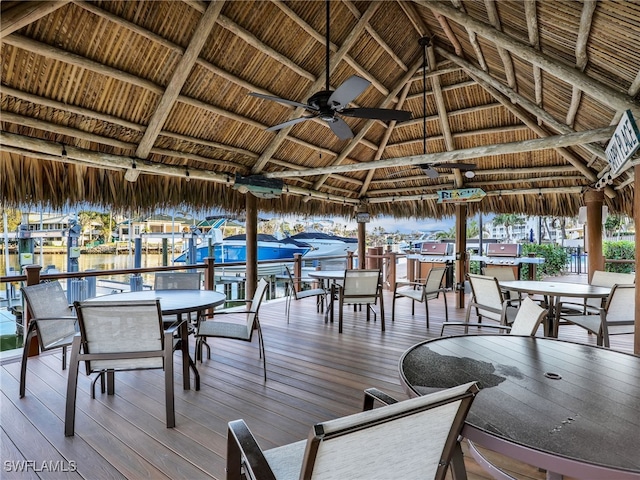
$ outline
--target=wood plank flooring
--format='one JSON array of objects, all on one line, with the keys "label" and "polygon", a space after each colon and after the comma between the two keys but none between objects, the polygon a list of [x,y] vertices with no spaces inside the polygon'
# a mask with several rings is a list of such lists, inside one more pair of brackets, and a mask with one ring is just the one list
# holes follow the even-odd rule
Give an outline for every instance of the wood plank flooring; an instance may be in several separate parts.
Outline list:
[{"label": "wood plank flooring", "polygon": [[[374,386],[400,399],[407,398],[399,382],[398,363],[401,354],[411,346],[425,339],[438,336],[444,315],[442,300],[430,301],[431,328],[426,328],[422,305],[416,305],[417,316],[411,317],[410,302],[405,299],[398,302],[395,322],[391,322],[391,295],[386,293],[386,332],[380,332],[380,321],[367,323],[365,312],[345,312],[344,334],[338,335],[338,325],[324,322],[323,315],[316,312],[313,298],[293,302],[290,323],[286,323],[283,300],[264,303],[260,315],[265,338],[268,374],[267,383],[263,380],[256,335],[252,343],[211,339],[211,359],[198,364],[202,385],[200,392],[181,390],[181,370],[177,361],[175,374],[176,428],[165,428],[163,378],[161,371],[129,372],[117,374],[115,396],[100,394],[92,401],[90,391],[90,379],[83,374],[79,376],[75,437],[65,438],[63,425],[67,372],[62,370],[60,352],[29,359],[26,398],[18,399],[20,361],[4,361],[0,368],[1,478],[6,479],[56,478],[117,479],[221,479],[225,477],[227,422],[239,418],[244,418],[264,449],[306,438],[313,423],[357,412],[362,409],[363,389]],[[519,479],[542,479],[545,475],[535,468],[492,454],[492,458]],[[561,338],[591,343],[596,341],[578,327],[561,328]],[[633,339],[629,336],[613,337],[612,348],[631,352]],[[466,461],[470,479],[490,478],[467,456]],[[454,308],[453,294],[449,294],[449,312],[451,319],[462,319],[464,311]],[[25,469],[25,461],[33,462]]]}]

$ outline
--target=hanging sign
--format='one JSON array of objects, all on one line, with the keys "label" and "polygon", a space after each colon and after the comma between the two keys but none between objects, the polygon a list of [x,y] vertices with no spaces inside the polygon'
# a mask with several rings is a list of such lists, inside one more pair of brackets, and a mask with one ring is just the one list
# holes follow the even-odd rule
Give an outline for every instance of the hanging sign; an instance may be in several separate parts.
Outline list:
[{"label": "hanging sign", "polygon": [[477,202],[487,195],[481,188],[471,188],[469,189],[443,190],[438,192],[438,203],[456,203]]},{"label": "hanging sign", "polygon": [[618,125],[605,151],[606,156],[611,168],[611,175],[619,174],[627,164],[632,155],[637,151],[640,146],[640,133],[630,110],[626,110],[622,116]]}]

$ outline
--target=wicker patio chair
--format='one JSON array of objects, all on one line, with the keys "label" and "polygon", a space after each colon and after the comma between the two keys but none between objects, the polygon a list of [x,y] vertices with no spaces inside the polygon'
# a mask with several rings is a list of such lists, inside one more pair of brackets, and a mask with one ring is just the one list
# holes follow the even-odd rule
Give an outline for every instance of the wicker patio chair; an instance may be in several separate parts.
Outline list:
[{"label": "wicker patio chair", "polygon": [[66,369],[66,347],[70,346],[77,331],[77,322],[76,317],[59,282],[54,281],[28,286],[22,288],[22,293],[26,301],[27,307],[31,314],[31,318],[24,344],[20,376],[20,397],[25,397],[27,363],[30,343],[33,337],[37,335],[40,351],[46,351],[62,347],[62,370]]},{"label": "wicker patio chair", "polygon": [[323,288],[313,288],[305,290],[298,290],[298,286],[301,282],[306,281],[310,282],[313,281],[317,282],[317,280],[298,277],[294,277],[288,266],[284,266],[288,277],[285,308],[287,323],[289,323],[291,303],[292,299],[297,301],[305,298],[316,297],[316,308],[318,312],[324,311],[327,293]]},{"label": "wicker patio chair", "polygon": [[111,302],[75,302],[80,332],[73,340],[68,379],[65,418],[65,436],[74,435],[78,370],[81,362],[85,362],[87,376],[93,373],[106,374],[108,394],[114,394],[114,371],[130,370],[164,369],[166,419],[167,429],[175,426],[173,358],[173,336],[180,326],[176,325],[164,330],[159,299],[145,301]]},{"label": "wicker patio chair", "polygon": [[415,315],[415,302],[424,303],[425,307],[426,321],[427,328],[429,328],[429,314],[428,301],[438,299],[441,293],[444,300],[445,316],[445,321],[448,321],[448,314],[446,293],[446,289],[442,285],[448,267],[433,267],[429,272],[424,282],[396,282],[393,296],[392,307],[392,315],[391,320],[394,321],[395,317],[395,304],[397,299],[405,297],[411,299],[412,303],[411,315]]},{"label": "wicker patio chair", "polygon": [[577,325],[597,336],[597,345],[609,347],[610,343],[609,336],[617,334],[633,334],[635,322],[634,318],[635,308],[635,284],[629,285],[614,285],[604,307],[598,308],[598,314],[573,315],[563,314],[563,302],[558,302],[556,310],[556,324],[572,324]]},{"label": "wicker patio chair", "polygon": [[381,271],[377,269],[354,269],[352,270],[345,270],[345,274],[343,282],[339,287],[339,333],[342,333],[343,327],[343,315],[344,305],[366,306],[367,318],[368,322],[370,319],[370,312],[373,312],[375,321],[376,313],[372,306],[380,302],[381,330],[385,331],[384,307],[382,294],[381,275]]},{"label": "wicker patio chair", "polygon": [[[254,328],[258,331],[259,354],[263,361],[264,378],[266,382],[266,360],[263,337],[258,316],[259,309],[265,294],[268,283],[264,278],[261,278],[258,284],[252,299],[244,300],[248,305],[248,309],[239,310],[233,309],[215,311],[213,319],[199,318],[195,332],[196,340],[196,356],[202,363],[202,349],[204,345],[207,349],[207,358],[210,358],[210,348],[206,341],[210,337],[233,339],[251,342]],[[221,321],[217,319],[223,315],[231,315],[236,318],[231,318],[227,321]]]},{"label": "wicker patio chair", "polygon": [[497,329],[508,332],[513,335],[535,336],[540,325],[543,321],[547,313],[547,309],[541,307],[529,297],[525,297],[521,302],[514,320],[511,325],[470,323],[466,322],[443,322],[441,329],[441,337],[446,327],[457,326],[464,326],[466,330],[470,326],[476,326]]},{"label": "wicker patio chair", "polygon": [[389,404],[378,408],[314,425],[306,440],[263,451],[244,421],[238,420],[229,423],[227,458],[227,480],[312,478],[317,479],[418,479],[444,479],[449,468],[455,471],[455,479],[460,480],[467,477],[458,440],[468,411],[478,390],[476,382],[466,384],[408,400]]}]

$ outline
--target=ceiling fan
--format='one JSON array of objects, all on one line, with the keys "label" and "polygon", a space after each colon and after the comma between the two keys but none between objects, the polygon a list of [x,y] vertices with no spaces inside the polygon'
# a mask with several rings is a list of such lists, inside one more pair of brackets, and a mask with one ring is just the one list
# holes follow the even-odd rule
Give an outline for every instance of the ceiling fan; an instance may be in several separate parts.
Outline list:
[{"label": "ceiling fan", "polygon": [[[458,163],[452,163],[432,164],[424,164],[418,165],[429,178],[438,178],[439,172],[435,169],[444,169],[442,168],[465,170],[465,177],[472,178],[476,174],[472,171],[476,168],[476,164]],[[426,139],[427,141],[426,122],[427,109],[426,106],[426,75],[427,65],[426,50],[431,41],[430,37],[423,37],[419,39],[419,43],[423,48],[423,154],[427,154]]]},{"label": "ceiling fan", "polygon": [[330,33],[330,13],[329,8],[330,0],[326,0],[326,42],[325,69],[326,75],[325,90],[317,92],[309,98],[307,104],[268,95],[252,93],[248,95],[296,107],[302,107],[312,114],[301,117],[270,127],[267,131],[274,131],[312,119],[319,118],[327,123],[335,135],[342,140],[353,138],[353,134],[346,122],[338,115],[368,119],[376,119],[384,121],[408,121],[411,117],[411,112],[399,110],[376,108],[346,108],[350,103],[368,88],[371,82],[356,75],[351,76],[334,91],[330,90],[329,75]]}]

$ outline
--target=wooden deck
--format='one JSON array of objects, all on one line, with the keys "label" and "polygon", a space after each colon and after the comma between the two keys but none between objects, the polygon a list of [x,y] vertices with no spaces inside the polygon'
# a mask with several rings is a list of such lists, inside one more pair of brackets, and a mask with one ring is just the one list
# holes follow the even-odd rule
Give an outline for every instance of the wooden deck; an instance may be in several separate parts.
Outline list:
[{"label": "wooden deck", "polygon": [[[400,300],[395,323],[391,323],[391,295],[386,294],[387,330],[381,334],[379,321],[366,323],[364,312],[347,312],[343,334],[339,336],[337,324],[325,324],[322,315],[316,313],[313,298],[292,303],[291,324],[286,323],[283,301],[266,302],[261,311],[268,365],[268,382],[263,382],[261,361],[258,357],[257,338],[251,343],[216,339],[212,341],[212,358],[199,365],[203,385],[199,392],[181,390],[181,368],[176,368],[176,429],[165,428],[162,373],[157,371],[121,373],[117,375],[116,396],[99,395],[92,401],[90,394],[90,378],[80,374],[75,437],[65,438],[63,424],[67,372],[61,370],[60,353],[35,357],[29,360],[26,398],[18,399],[20,361],[6,361],[0,366],[1,410],[2,478],[86,478],[221,479],[225,477],[226,427],[230,420],[244,418],[264,449],[306,438],[313,423],[357,412],[362,408],[363,388],[375,386],[401,399],[406,398],[398,377],[398,361],[402,353],[415,343],[439,335],[443,312],[442,300],[431,302],[431,329],[426,329],[421,305],[417,305],[418,315],[411,317],[409,300]],[[517,479],[544,478],[544,473],[532,467],[495,456]],[[594,343],[595,339],[576,327],[561,328],[561,338]],[[613,348],[632,351],[632,336],[613,337]],[[490,478],[468,457],[467,468],[471,479]],[[449,293],[450,317],[461,319],[464,312],[453,307],[453,296]],[[34,462],[23,472],[14,471],[26,461]],[[50,473],[55,469],[72,470],[65,473]]]}]

